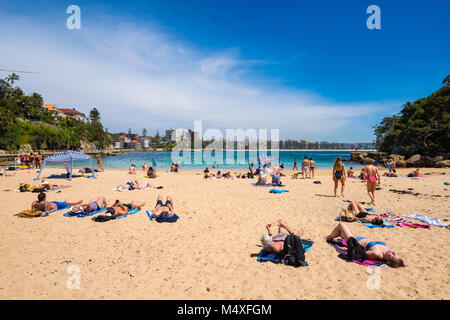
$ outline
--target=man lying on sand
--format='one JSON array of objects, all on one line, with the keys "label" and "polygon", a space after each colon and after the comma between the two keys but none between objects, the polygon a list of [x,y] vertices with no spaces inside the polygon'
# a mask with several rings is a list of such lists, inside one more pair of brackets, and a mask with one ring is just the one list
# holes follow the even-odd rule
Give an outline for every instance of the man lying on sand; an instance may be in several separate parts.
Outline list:
[{"label": "man lying on sand", "polygon": [[71,210],[74,213],[82,213],[80,212],[88,213],[99,210],[100,209],[106,206],[107,206],[107,202],[104,196],[97,196],[92,199],[87,203],[83,203],[78,205],[74,205]]},{"label": "man lying on sand", "polygon": [[[271,224],[267,224],[266,227],[268,233],[261,236],[260,240],[263,246],[264,250],[270,253],[274,253],[278,254],[282,252],[284,246],[284,242],[287,236],[272,237],[271,229]],[[301,227],[295,235],[291,228],[290,229],[282,219],[277,220],[278,226],[278,235],[283,234],[281,228],[285,229],[289,234],[294,235],[301,237],[305,231]]]},{"label": "man lying on sand", "polygon": [[164,204],[162,195],[158,195],[157,202],[155,208],[151,214],[152,218],[156,218],[160,216],[165,216],[169,217],[169,216],[173,215],[174,211],[173,210],[173,199],[169,194],[166,198],[166,200]]},{"label": "man lying on sand", "polygon": [[358,243],[364,248],[368,259],[373,260],[377,260],[382,261],[388,265],[394,268],[400,267],[404,267],[405,265],[403,261],[394,251],[390,250],[384,242],[380,241],[373,241],[368,239],[364,237],[354,237],[354,236],[346,225],[340,222],[333,230],[330,235],[326,237],[327,242],[331,242],[335,238],[339,237],[343,239],[347,242],[351,237],[355,238]]},{"label": "man lying on sand", "polygon": [[352,201],[349,205],[347,209],[354,212],[355,216],[356,219],[360,221],[365,222],[371,223],[375,225],[383,225],[383,219],[377,217],[377,215],[372,214],[368,213],[366,209],[359,203],[355,201]]},{"label": "man lying on sand", "polygon": [[141,204],[134,204],[133,202],[129,204],[123,204],[118,200],[116,200],[112,206],[107,208],[106,212],[106,216],[111,216],[115,218],[119,216],[125,215],[128,214],[128,210],[129,211],[136,208],[140,209],[145,205],[145,201]]},{"label": "man lying on sand", "polygon": [[33,201],[31,205],[31,209],[36,209],[45,212],[49,212],[66,208],[75,205],[82,203],[82,200],[75,202],[55,202],[57,201],[47,202],[46,199],[46,195],[44,192],[40,192],[38,196],[38,201]]}]

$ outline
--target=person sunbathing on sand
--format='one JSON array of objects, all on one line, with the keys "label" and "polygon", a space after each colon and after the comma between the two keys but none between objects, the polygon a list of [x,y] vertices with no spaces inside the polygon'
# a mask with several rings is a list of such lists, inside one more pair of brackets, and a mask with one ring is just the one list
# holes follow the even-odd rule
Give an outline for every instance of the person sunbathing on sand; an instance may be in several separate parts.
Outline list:
[{"label": "person sunbathing on sand", "polygon": [[392,177],[398,177],[396,173],[396,169],[389,169],[389,172],[385,172],[383,175],[383,176]]},{"label": "person sunbathing on sand", "polygon": [[287,236],[280,236],[279,235],[283,234],[281,229],[285,229],[289,234],[294,235],[301,237],[305,231],[301,227],[295,235],[292,229],[282,220],[277,220],[278,230],[278,235],[272,238],[271,228],[271,224],[267,224],[266,227],[268,233],[261,236],[260,240],[263,246],[264,250],[270,253],[274,253],[278,254],[282,252],[284,246],[284,242]]},{"label": "person sunbathing on sand", "polygon": [[384,242],[380,241],[373,241],[368,239],[364,237],[355,237],[347,226],[343,223],[339,223],[333,230],[330,235],[326,237],[327,242],[330,242],[334,239],[339,237],[343,239],[348,242],[349,238],[353,237],[365,250],[368,259],[373,260],[377,260],[385,262],[388,265],[394,268],[400,267],[404,267],[405,265],[403,261],[395,252],[388,248]]},{"label": "person sunbathing on sand", "polygon": [[78,205],[74,205],[71,210],[74,213],[82,213],[80,212],[88,213],[99,210],[100,209],[106,206],[107,206],[107,202],[104,196],[97,196],[92,199],[87,203],[82,203]]},{"label": "person sunbathing on sand", "polygon": [[156,174],[154,169],[152,168],[154,167],[150,167],[147,172],[147,177],[150,178],[156,178]]},{"label": "person sunbathing on sand", "polygon": [[358,220],[362,222],[366,222],[371,223],[375,225],[383,225],[383,219],[380,218],[379,219],[377,215],[371,214],[359,203],[355,201],[352,201],[346,209],[351,211],[355,214],[355,218]]},{"label": "person sunbathing on sand", "polygon": [[119,191],[124,190],[138,190],[138,189],[142,190],[146,188],[150,188],[151,187],[150,183],[145,184],[147,185],[141,186],[139,183],[137,179],[132,179],[132,180],[127,182],[127,183],[120,185],[115,189]]},{"label": "person sunbathing on sand", "polygon": [[416,170],[408,174],[407,177],[419,177],[420,171],[419,173],[419,168],[416,168]]},{"label": "person sunbathing on sand", "polygon": [[353,167],[349,167],[351,168],[348,170],[347,171],[347,176],[350,177],[354,177],[354,174]]},{"label": "person sunbathing on sand", "polygon": [[82,203],[82,200],[75,202],[67,202],[69,201],[61,202],[55,202],[57,201],[47,202],[46,199],[46,195],[44,192],[40,192],[38,196],[38,201],[33,201],[31,205],[31,209],[36,209],[45,212],[49,212],[66,208],[75,205]]},{"label": "person sunbathing on sand", "polygon": [[169,194],[166,198],[166,200],[164,204],[162,195],[158,195],[157,202],[155,208],[151,214],[152,218],[156,218],[160,216],[166,216],[168,217],[173,215],[174,214],[173,207],[173,199]]},{"label": "person sunbathing on sand", "polygon": [[140,209],[145,205],[145,201],[141,204],[134,204],[133,202],[129,204],[123,204],[118,200],[116,200],[112,206],[107,208],[105,216],[110,216],[117,217],[128,214],[129,211],[136,208]]}]

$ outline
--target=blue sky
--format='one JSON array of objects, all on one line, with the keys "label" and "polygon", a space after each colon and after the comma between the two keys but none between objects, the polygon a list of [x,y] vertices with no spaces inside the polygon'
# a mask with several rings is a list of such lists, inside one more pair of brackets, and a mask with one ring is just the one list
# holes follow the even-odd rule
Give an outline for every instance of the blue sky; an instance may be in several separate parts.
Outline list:
[{"label": "blue sky", "polygon": [[[38,75],[23,75],[19,84],[27,92],[41,92],[46,103],[55,103],[59,106],[73,106],[85,112],[95,106],[100,110],[104,124],[112,131],[127,130],[130,126],[140,133],[145,126],[150,133],[170,127],[191,128],[194,120],[204,120],[203,128],[279,128],[281,138],[306,138],[310,140],[354,141],[371,141],[374,137],[372,127],[384,117],[397,113],[405,102],[426,96],[440,87],[442,80],[450,71],[450,36],[449,1],[371,1],[359,0],[337,1],[204,1],[33,1],[0,2],[0,41],[4,44],[0,53],[0,68],[37,71]],[[81,30],[67,30],[65,26],[67,16],[66,7],[76,3],[81,9]],[[369,30],[366,26],[366,8],[373,3],[381,8],[381,30]]]}]

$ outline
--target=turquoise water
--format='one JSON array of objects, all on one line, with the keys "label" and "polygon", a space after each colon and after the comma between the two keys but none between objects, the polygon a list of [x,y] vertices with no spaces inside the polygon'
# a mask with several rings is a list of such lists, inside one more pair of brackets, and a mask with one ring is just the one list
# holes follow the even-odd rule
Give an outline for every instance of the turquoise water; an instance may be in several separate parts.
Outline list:
[{"label": "turquoise water", "polygon": [[[193,150],[190,154],[190,162],[186,153],[184,159],[176,159],[172,160],[172,152],[133,152],[111,156],[102,157],[102,164],[104,169],[128,169],[131,164],[135,165],[139,170],[146,161],[148,166],[152,166],[153,159],[155,160],[157,169],[169,169],[173,162],[179,162],[181,170],[195,170],[202,169],[206,166],[211,167],[215,159],[220,169],[244,169],[248,168],[249,157],[253,160],[254,166],[257,167],[257,162],[255,158],[259,155],[255,152],[251,152],[245,151],[233,152],[228,156],[232,163],[227,163],[227,159],[225,151],[221,158],[219,153],[203,154],[199,151],[194,154]],[[275,156],[279,157],[280,163],[284,163],[286,169],[292,169],[294,160],[297,159],[297,167],[301,167],[301,163],[304,157],[313,158],[317,164],[318,169],[331,169],[337,156],[341,156],[343,159],[350,158],[351,151],[280,151]],[[351,162],[344,162],[347,167],[361,168],[362,164]],[[89,166],[89,161],[80,161],[73,164],[77,167],[84,167]],[[194,163],[194,158],[201,159],[201,163]],[[94,167],[96,167],[96,162],[94,158]],[[269,151],[266,156],[271,156]],[[275,159],[274,163],[278,162]]]}]

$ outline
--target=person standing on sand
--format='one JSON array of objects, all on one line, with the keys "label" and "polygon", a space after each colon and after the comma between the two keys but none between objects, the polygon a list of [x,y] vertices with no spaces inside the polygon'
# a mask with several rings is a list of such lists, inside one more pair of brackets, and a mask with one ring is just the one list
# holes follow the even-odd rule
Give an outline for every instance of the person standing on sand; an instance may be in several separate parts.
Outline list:
[{"label": "person standing on sand", "polygon": [[375,192],[377,184],[379,185],[381,183],[380,179],[380,175],[376,166],[374,166],[375,161],[372,159],[370,159],[369,165],[365,167],[365,172],[367,183],[367,191],[371,199],[371,204],[375,206]]},{"label": "person standing on sand", "polygon": [[309,166],[309,162],[307,157],[305,156],[303,161],[302,162],[302,166],[301,170],[302,172],[302,176],[303,178],[307,178]]},{"label": "person standing on sand", "polygon": [[100,156],[96,156],[98,170],[103,171],[102,165],[102,161]]},{"label": "person standing on sand", "polygon": [[43,157],[40,151],[38,154],[36,164],[37,162],[37,167],[39,170],[42,166],[42,163]]},{"label": "person standing on sand", "polygon": [[298,170],[297,165],[297,161],[295,158],[293,166],[293,170]]},{"label": "person standing on sand", "polygon": [[335,198],[337,196],[337,192],[339,181],[340,181],[342,186],[341,189],[341,195],[343,198],[344,194],[345,183],[346,177],[346,173],[345,166],[342,162],[342,159],[339,155],[334,162],[333,170],[332,174],[334,183],[335,183],[334,188],[334,194]]},{"label": "person standing on sand", "polygon": [[310,157],[309,161],[310,177],[310,178],[314,178],[314,175],[315,169],[317,166],[317,165],[314,160]]},{"label": "person standing on sand", "polygon": [[35,163],[35,157],[33,153],[31,152],[29,157],[30,161],[29,164],[29,168],[34,169]]}]

